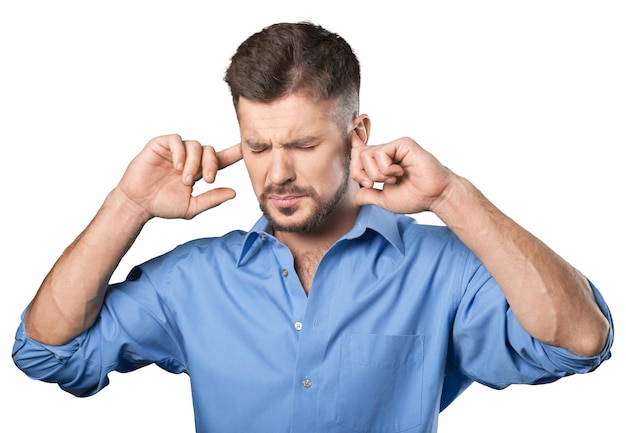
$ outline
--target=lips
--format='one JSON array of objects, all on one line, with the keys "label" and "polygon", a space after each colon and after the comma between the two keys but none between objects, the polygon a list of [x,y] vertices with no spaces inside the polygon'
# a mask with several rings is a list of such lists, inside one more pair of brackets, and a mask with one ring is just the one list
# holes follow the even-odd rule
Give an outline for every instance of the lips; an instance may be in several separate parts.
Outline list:
[{"label": "lips", "polygon": [[273,203],[276,206],[280,208],[287,208],[293,206],[297,204],[306,197],[301,195],[279,196],[272,195],[268,197],[269,201]]}]

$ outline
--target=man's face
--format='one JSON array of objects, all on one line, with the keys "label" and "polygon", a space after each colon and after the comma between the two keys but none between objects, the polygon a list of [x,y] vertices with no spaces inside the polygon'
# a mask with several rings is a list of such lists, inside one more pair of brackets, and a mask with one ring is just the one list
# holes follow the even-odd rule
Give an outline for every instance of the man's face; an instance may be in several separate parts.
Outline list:
[{"label": "man's face", "polygon": [[270,103],[262,103],[240,98],[238,112],[243,157],[256,195],[262,210],[275,231],[306,232],[316,227],[345,199],[349,181],[349,149],[347,129],[341,130],[332,114],[336,103],[332,101],[314,102],[306,96],[291,95]]}]

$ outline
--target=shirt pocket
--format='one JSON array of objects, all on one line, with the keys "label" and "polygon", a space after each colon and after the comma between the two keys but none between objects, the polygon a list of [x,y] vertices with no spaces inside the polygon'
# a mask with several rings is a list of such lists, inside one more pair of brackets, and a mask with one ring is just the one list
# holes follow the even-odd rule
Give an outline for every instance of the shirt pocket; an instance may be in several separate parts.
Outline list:
[{"label": "shirt pocket", "polygon": [[339,425],[358,432],[379,433],[389,433],[405,431],[421,424],[421,404],[423,376],[423,356],[424,336],[417,335],[345,334],[342,341],[336,407],[337,413],[336,420]]}]

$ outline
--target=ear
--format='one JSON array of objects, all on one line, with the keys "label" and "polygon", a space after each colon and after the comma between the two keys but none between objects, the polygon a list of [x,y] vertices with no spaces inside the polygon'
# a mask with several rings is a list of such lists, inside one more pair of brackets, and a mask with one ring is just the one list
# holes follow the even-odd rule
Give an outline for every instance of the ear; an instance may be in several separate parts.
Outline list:
[{"label": "ear", "polygon": [[369,116],[365,114],[361,114],[361,115],[354,119],[350,133],[350,139],[351,147],[365,146],[367,143],[369,138],[371,123]]}]

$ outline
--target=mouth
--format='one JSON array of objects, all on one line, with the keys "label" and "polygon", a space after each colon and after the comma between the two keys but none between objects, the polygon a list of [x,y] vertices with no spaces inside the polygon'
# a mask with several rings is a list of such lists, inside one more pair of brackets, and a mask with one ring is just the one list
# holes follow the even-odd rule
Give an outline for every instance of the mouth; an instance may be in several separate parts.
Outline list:
[{"label": "mouth", "polygon": [[269,196],[268,198],[271,203],[280,208],[288,208],[293,206],[297,204],[303,200],[306,196],[298,195],[291,195],[289,196]]}]

